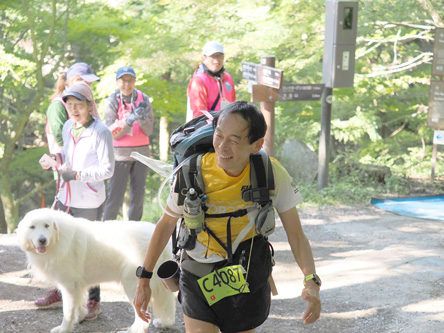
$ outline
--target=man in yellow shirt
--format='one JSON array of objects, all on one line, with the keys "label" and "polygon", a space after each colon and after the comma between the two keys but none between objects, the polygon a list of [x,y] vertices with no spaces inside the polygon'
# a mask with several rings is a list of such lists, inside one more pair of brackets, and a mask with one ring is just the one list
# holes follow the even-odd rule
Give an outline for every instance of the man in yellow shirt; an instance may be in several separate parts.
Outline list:
[{"label": "man in yellow shirt", "polygon": [[[251,208],[254,203],[243,201],[242,190],[251,186],[250,175],[250,155],[258,153],[263,144],[266,126],[263,116],[253,104],[238,101],[231,104],[216,115],[213,124],[215,130],[213,139],[214,153],[207,153],[202,158],[200,166],[205,187],[204,192],[206,196],[205,204],[207,208],[204,227],[198,234],[196,244],[192,249],[182,251],[182,269],[179,285],[179,297],[183,310],[186,329],[191,332],[254,332],[268,317],[271,300],[269,278],[272,266],[272,259],[267,238],[259,234],[255,228],[248,228],[250,220],[256,219],[251,214],[221,218],[214,214],[223,214]],[[275,190],[270,193],[270,198],[279,215],[287,235],[296,262],[305,276],[302,296],[308,303],[307,310],[302,317],[304,324],[314,323],[320,316],[321,306],[319,292],[321,282],[316,273],[311,247],[302,229],[296,206],[303,199],[286,171],[276,160],[272,159]],[[133,303],[139,316],[147,322],[151,316],[146,311],[151,296],[150,283],[151,273],[162,250],[166,245],[176,225],[178,217],[182,216],[184,208],[177,204],[177,194],[171,193],[168,199],[166,210],[158,223],[148,248],[142,268],[146,274],[139,278],[137,290]],[[203,274],[187,268],[190,261],[210,267],[209,271]]]}]

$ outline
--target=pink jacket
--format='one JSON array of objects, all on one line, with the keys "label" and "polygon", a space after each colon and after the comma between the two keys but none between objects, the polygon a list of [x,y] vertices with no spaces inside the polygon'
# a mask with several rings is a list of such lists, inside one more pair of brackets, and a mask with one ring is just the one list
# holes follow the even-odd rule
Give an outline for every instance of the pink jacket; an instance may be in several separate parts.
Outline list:
[{"label": "pink jacket", "polygon": [[230,103],[236,101],[236,96],[234,84],[231,75],[226,72],[223,73],[221,79],[213,77],[202,71],[200,72],[195,72],[190,82],[187,90],[187,94],[189,98],[190,106],[193,113],[193,118],[202,115],[201,110],[209,111],[216,100],[220,90],[220,85],[222,80],[222,91],[221,96],[214,110],[218,112],[221,108],[221,101],[224,100]]}]

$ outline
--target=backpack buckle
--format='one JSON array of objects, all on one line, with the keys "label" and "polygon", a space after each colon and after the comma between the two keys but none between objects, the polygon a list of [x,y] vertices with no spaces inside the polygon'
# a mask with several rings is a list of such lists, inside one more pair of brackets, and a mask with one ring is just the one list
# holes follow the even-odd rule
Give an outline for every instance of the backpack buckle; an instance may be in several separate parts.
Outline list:
[{"label": "backpack buckle", "polygon": [[253,201],[252,202],[263,204],[262,203],[269,201],[269,190],[267,187],[259,188],[254,188],[248,187],[250,188],[244,189],[242,191],[242,199],[247,202]]}]

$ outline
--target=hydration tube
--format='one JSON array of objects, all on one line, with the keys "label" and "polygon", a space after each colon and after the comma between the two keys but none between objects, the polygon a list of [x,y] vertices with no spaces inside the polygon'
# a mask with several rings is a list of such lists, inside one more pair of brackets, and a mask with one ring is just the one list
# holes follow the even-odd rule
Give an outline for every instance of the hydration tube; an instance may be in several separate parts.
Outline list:
[{"label": "hydration tube", "polygon": [[160,207],[164,213],[175,218],[179,218],[183,217],[181,215],[177,215],[166,211],[165,207],[162,206],[161,199],[161,194],[166,184],[182,167],[187,161],[196,156],[200,154],[196,153],[195,153],[185,159],[167,176],[160,186],[158,192],[158,203]]}]

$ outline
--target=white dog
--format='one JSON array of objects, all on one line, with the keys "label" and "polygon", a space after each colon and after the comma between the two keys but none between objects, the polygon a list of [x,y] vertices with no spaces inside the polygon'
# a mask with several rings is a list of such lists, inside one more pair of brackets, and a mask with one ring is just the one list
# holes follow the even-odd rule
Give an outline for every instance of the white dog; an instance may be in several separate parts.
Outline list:
[{"label": "white dog", "polygon": [[[37,209],[28,213],[19,224],[17,231],[19,244],[22,250],[26,252],[29,266],[34,274],[57,286],[62,293],[63,305],[63,320],[61,325],[52,329],[51,332],[71,332],[76,324],[86,316],[86,296],[88,288],[104,282],[112,281],[121,282],[131,304],[135,294],[137,283],[136,268],[143,263],[147,247],[155,227],[153,224],[145,222],[129,222],[117,221],[93,222],[80,218],[75,218],[63,212],[49,209]],[[153,324],[158,327],[164,327],[173,326],[175,319],[175,303],[174,294],[167,289],[155,273],[150,284],[152,289],[151,304],[154,318]],[[135,312],[135,321],[127,332],[146,332],[148,324],[142,321]],[[159,259],[159,263],[172,258],[167,246]]]}]

